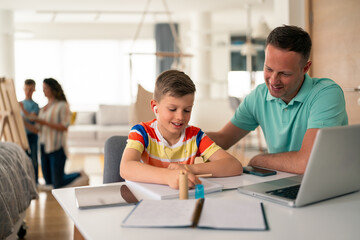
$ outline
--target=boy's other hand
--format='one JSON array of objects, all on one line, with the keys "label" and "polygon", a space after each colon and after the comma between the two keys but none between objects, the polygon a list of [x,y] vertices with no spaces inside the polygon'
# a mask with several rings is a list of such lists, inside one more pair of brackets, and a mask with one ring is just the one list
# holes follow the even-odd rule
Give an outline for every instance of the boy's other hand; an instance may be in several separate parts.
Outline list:
[{"label": "boy's other hand", "polygon": [[[170,174],[168,178],[168,184],[171,188],[178,189],[179,189],[179,182],[180,170],[176,169],[168,169],[170,170]],[[201,182],[198,177],[196,177],[193,173],[189,172],[188,173],[188,185],[189,189],[195,188],[196,183],[197,184],[201,184]],[[174,164],[177,165],[182,165],[180,164]]]}]

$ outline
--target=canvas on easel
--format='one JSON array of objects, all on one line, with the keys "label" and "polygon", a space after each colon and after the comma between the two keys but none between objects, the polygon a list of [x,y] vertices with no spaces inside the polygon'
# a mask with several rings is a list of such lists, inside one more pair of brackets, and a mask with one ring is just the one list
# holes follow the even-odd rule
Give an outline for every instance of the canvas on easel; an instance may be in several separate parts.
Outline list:
[{"label": "canvas on easel", "polygon": [[0,141],[6,141],[13,142],[20,145],[24,150],[28,150],[29,146],[24,125],[23,118],[20,113],[20,107],[16,95],[14,84],[12,79],[0,78]]}]

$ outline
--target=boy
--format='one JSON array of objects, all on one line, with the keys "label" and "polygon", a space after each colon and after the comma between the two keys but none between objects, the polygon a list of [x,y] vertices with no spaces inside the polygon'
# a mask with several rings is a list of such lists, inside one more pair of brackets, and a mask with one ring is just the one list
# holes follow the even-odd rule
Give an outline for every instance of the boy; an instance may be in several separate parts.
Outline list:
[{"label": "boy", "polygon": [[[25,120],[34,126],[35,122],[28,120],[36,117],[39,113],[39,107],[37,103],[32,99],[33,92],[35,91],[36,84],[34,80],[30,79],[26,79],[24,84],[25,100],[23,100],[20,104],[22,111],[22,115],[25,116],[26,120]],[[28,155],[31,159],[34,167],[36,184],[38,184],[38,135],[30,131],[26,128],[26,131],[30,149],[31,150],[27,152]]]},{"label": "boy", "polygon": [[[188,126],[194,101],[195,90],[195,86],[191,79],[184,73],[176,70],[169,70],[160,74],[156,81],[154,93],[154,99],[151,100],[151,106],[157,118],[149,122],[137,124],[131,130],[128,137],[128,142],[123,154],[120,166],[120,174],[125,179],[133,181],[146,182],[162,184],[166,184],[173,188],[178,189],[179,185],[178,177],[180,171],[188,171],[188,177],[189,187],[193,187],[201,181],[194,175],[210,173],[215,177],[221,177],[239,175],[242,173],[242,164],[235,158],[215,144],[206,134],[196,127]],[[195,157],[202,156],[204,163],[194,164]]]}]

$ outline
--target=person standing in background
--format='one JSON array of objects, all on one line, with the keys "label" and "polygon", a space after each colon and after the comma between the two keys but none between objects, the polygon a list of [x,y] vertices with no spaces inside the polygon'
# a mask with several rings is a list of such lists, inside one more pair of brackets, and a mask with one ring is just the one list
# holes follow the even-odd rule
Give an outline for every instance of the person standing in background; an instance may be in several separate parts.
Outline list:
[{"label": "person standing in background", "polygon": [[41,156],[41,166],[46,185],[51,185],[55,188],[70,187],[89,185],[89,178],[84,171],[65,174],[65,164],[67,157],[67,150],[66,139],[68,126],[70,125],[71,112],[65,95],[61,86],[54,78],[48,78],[43,80],[43,91],[49,102],[39,111],[39,117],[35,119],[36,126],[31,129],[34,132],[39,132],[39,137]]},{"label": "person standing in background", "polygon": [[[21,114],[29,124],[33,125],[36,123],[30,119],[38,117],[39,111],[39,107],[37,103],[31,98],[36,88],[36,82],[32,79],[26,79],[24,83],[24,87],[25,99],[19,103],[22,111]],[[34,168],[36,184],[38,184],[38,134],[32,132],[26,127],[26,132],[29,145],[29,149],[27,152],[28,156],[31,158]]]}]

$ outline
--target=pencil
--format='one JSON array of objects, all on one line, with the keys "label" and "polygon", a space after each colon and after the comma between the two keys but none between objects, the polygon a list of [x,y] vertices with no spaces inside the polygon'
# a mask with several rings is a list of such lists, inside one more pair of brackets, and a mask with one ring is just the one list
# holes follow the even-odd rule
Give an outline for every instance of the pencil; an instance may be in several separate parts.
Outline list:
[{"label": "pencil", "polygon": [[208,177],[212,177],[212,174],[210,173],[208,174],[199,174],[194,176],[198,177],[207,178]]},{"label": "pencil", "polygon": [[200,217],[204,202],[204,198],[199,198],[196,202],[196,206],[192,216],[192,226],[193,228],[197,227]]}]

